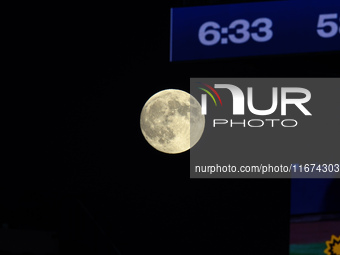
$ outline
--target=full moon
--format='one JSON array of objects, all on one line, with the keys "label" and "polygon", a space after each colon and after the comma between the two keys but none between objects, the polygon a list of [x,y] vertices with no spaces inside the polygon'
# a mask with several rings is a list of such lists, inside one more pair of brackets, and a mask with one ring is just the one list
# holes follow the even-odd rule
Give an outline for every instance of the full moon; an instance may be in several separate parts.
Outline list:
[{"label": "full moon", "polygon": [[167,89],[154,94],[145,104],[142,110],[140,118],[140,126],[143,134],[148,143],[156,149],[162,152],[172,154],[181,153],[193,147],[200,139],[204,130],[205,124],[205,117],[201,113],[201,107],[199,103],[195,98],[185,91],[174,89]]}]

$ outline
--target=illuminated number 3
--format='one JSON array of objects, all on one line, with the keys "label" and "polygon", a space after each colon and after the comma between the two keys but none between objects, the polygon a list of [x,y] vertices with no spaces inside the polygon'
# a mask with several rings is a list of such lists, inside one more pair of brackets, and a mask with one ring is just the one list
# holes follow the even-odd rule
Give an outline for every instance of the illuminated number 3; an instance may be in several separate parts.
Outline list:
[{"label": "illuminated number 3", "polygon": [[253,39],[254,40],[258,42],[263,42],[267,41],[271,39],[273,35],[271,28],[273,24],[271,20],[267,18],[259,18],[254,21],[251,26],[253,27],[257,27],[261,24],[264,24],[264,26],[259,27],[259,32],[265,33],[264,34],[264,36],[259,36],[258,33],[253,33],[251,34]]}]

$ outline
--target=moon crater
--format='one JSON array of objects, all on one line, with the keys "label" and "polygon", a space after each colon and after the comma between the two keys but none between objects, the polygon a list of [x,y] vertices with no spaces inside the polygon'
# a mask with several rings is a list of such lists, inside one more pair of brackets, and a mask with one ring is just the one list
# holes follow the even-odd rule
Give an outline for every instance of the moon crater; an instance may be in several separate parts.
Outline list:
[{"label": "moon crater", "polygon": [[181,153],[191,148],[200,138],[204,130],[205,120],[203,115],[201,115],[201,107],[195,98],[186,92],[179,90],[169,89],[158,92],[149,99],[144,106],[141,113],[140,124],[142,132],[148,143],[158,150],[167,153]]}]

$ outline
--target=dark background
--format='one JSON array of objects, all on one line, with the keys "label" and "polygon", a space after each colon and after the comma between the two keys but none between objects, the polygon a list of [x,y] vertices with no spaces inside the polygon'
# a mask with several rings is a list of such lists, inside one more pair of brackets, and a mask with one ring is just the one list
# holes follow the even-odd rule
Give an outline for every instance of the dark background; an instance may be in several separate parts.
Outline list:
[{"label": "dark background", "polygon": [[[24,68],[14,72],[12,83],[20,96],[11,106],[21,109],[11,117],[18,122],[13,129],[14,135],[9,136],[12,141],[4,155],[14,153],[2,179],[0,220],[1,226],[0,251],[5,254],[48,254],[87,254],[289,254],[290,180],[254,180],[250,179],[230,180],[225,179],[207,180],[189,179],[189,152],[175,155],[164,154],[153,149],[142,136],[139,125],[140,113],[144,104],[154,93],[167,88],[181,89],[189,92],[189,77],[339,77],[338,63],[339,53],[317,53],[173,63],[169,63],[169,41],[170,7],[225,3],[233,1],[175,1],[158,3],[130,2],[100,6],[87,5],[71,6],[41,6],[19,22],[17,48],[22,53],[17,62]],[[48,231],[55,244],[50,247],[31,233],[38,230],[44,237]],[[16,77],[23,79],[24,83],[17,84]]]}]

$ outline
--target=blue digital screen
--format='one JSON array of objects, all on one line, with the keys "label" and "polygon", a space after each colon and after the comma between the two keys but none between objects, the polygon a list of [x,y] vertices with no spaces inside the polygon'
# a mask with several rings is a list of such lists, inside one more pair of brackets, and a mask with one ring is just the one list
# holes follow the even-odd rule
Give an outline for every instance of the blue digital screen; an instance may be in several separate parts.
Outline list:
[{"label": "blue digital screen", "polygon": [[301,0],[284,1],[249,3],[173,8],[171,10],[170,61],[175,61],[207,59],[263,55],[331,51],[340,51],[340,0],[314,0],[309,1]]}]

